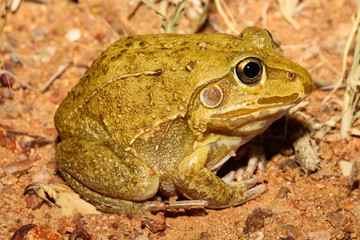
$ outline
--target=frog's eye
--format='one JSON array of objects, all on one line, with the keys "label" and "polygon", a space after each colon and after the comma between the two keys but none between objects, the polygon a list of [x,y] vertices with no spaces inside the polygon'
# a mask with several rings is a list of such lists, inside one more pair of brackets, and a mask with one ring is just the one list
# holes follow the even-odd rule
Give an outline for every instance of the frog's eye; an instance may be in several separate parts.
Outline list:
[{"label": "frog's eye", "polygon": [[238,64],[235,69],[235,72],[237,76],[243,83],[248,84],[252,84],[257,82],[261,79],[262,71],[263,66],[260,60],[256,58],[247,58],[238,63]]}]

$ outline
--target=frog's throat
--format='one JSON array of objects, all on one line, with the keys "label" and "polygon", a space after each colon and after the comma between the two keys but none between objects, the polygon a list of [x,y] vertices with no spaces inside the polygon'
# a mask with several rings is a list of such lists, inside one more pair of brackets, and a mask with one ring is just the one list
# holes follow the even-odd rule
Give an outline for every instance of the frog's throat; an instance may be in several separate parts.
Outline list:
[{"label": "frog's throat", "polygon": [[[234,128],[233,132],[238,132],[232,136],[227,135],[227,136],[221,135],[223,136],[217,138],[211,135],[205,140],[203,144],[212,142],[216,142],[217,145],[221,145],[223,144],[229,147],[227,152],[217,161],[209,161],[206,167],[210,170],[216,173],[229,158],[235,156],[238,148],[245,144],[257,135],[262,133],[264,131],[276,120],[286,114],[287,111],[297,104],[292,104],[290,105],[282,106],[278,108],[266,110],[267,112],[265,117],[260,117],[265,115],[260,111],[254,112],[253,121],[244,121],[247,122],[238,128]],[[233,119],[235,126],[241,121],[238,119]]]}]

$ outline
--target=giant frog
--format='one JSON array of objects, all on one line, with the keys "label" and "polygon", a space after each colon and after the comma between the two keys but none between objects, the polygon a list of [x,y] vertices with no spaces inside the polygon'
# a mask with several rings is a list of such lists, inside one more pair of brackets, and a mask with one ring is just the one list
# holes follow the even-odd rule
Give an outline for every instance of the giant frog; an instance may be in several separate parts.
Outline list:
[{"label": "giant frog", "polygon": [[60,105],[55,115],[55,125],[61,139],[56,151],[56,163],[67,183],[81,195],[91,200],[109,211],[135,213],[165,209],[167,204],[149,200],[157,193],[170,198],[181,196],[191,200],[202,200],[207,207],[216,209],[239,205],[264,191],[264,184],[254,187],[244,181],[225,181],[217,176],[216,172],[221,166],[238,148],[263,131],[272,123],[311,93],[313,86],[311,77],[305,69],[287,59],[274,50],[272,36],[265,30],[258,27],[248,27],[238,36],[226,34],[160,34],[125,37],[110,45],[94,62]]}]

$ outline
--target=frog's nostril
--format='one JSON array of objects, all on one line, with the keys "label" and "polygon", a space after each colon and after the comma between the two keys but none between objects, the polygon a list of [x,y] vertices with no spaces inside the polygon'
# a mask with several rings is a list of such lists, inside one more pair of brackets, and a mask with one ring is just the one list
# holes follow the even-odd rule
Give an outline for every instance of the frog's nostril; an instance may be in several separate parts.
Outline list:
[{"label": "frog's nostril", "polygon": [[295,73],[293,72],[287,72],[287,73],[286,77],[291,80],[293,80],[295,77]]}]

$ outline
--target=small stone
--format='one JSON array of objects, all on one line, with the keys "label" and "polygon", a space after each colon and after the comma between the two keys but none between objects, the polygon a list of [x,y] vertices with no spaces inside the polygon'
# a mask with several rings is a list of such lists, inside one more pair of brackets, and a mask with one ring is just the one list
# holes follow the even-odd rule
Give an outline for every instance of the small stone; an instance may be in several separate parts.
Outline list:
[{"label": "small stone", "polygon": [[308,207],[308,205],[306,201],[301,200],[297,200],[293,203],[293,207],[301,211],[307,211]]},{"label": "small stone", "polygon": [[1,183],[5,185],[13,185],[17,183],[18,182],[18,178],[14,176],[11,174],[7,174],[7,175],[1,178]]},{"label": "small stone", "polygon": [[146,236],[144,235],[140,235],[136,237],[135,240],[148,240],[150,239]]},{"label": "small stone", "polygon": [[324,177],[323,174],[317,172],[312,174],[308,177],[311,179],[315,181],[319,181],[323,180]]},{"label": "small stone", "polygon": [[289,188],[282,186],[284,187],[281,187],[279,191],[276,196],[278,197],[276,198],[282,199],[288,196],[291,192],[289,189]]},{"label": "small stone", "polygon": [[206,232],[202,232],[199,237],[200,238],[195,239],[198,240],[213,240],[213,238],[210,233]]},{"label": "small stone", "polygon": [[141,225],[143,228],[146,227],[152,231],[154,233],[164,231],[166,228],[166,218],[163,216],[164,215],[159,213],[151,218],[147,217],[143,220],[141,220]]},{"label": "small stone", "polygon": [[33,166],[33,161],[28,159],[24,159],[26,160],[16,161],[12,162],[3,167],[3,170],[7,173],[16,173],[22,171],[24,171],[28,169]]},{"label": "small stone", "polygon": [[250,231],[248,232],[253,232],[260,229],[264,227],[265,222],[265,218],[266,218],[272,215],[272,214],[271,210],[267,209],[264,210],[260,208],[255,208],[248,216],[248,217],[246,220],[246,228]]},{"label": "small stone", "polygon": [[333,227],[338,228],[344,226],[345,226],[348,221],[347,217],[342,214],[338,212],[329,212],[331,213],[327,214],[327,219]]},{"label": "small stone", "polygon": [[12,52],[10,53],[10,57],[11,61],[15,64],[13,65],[20,65],[21,67],[22,63],[22,59],[20,55],[16,53]]},{"label": "small stone", "polygon": [[44,199],[43,199],[39,197],[35,194],[31,194],[33,195],[30,195],[25,198],[26,206],[26,207],[31,209],[34,210],[40,208],[44,202]]},{"label": "small stone", "polygon": [[317,231],[313,232],[309,232],[308,235],[309,236],[309,240],[330,240],[331,238],[331,234],[329,232],[325,231]]},{"label": "small stone", "polygon": [[77,229],[72,232],[71,233],[69,237],[69,240],[75,240],[79,239],[86,240],[91,240],[91,236],[82,228],[78,228],[80,229]]},{"label": "small stone", "polygon": [[0,75],[0,84],[3,86],[12,87],[15,82],[15,79],[9,74],[13,73],[12,69],[12,65],[7,63],[6,62],[3,66],[3,69],[10,73],[4,73]]},{"label": "small stone", "polygon": [[359,222],[360,220],[360,205],[357,206],[351,210],[351,213],[356,217]]},{"label": "small stone", "polygon": [[3,99],[11,99],[9,100],[13,99],[13,94],[9,88],[7,87],[5,88],[0,88],[0,100]]},{"label": "small stone", "polygon": [[47,240],[64,240],[64,239],[60,234],[53,230],[49,228],[38,226],[32,224],[28,224],[21,227],[16,231],[11,239],[12,240],[40,240],[38,239]]},{"label": "small stone", "polygon": [[8,100],[5,101],[4,100],[0,106],[0,118],[11,119],[15,119],[21,116],[23,109],[22,109],[20,104],[14,101]]},{"label": "small stone", "polygon": [[350,176],[351,171],[352,167],[353,164],[350,162],[341,160],[340,162],[339,160],[339,166],[342,173],[344,177]]},{"label": "small stone", "polygon": [[249,234],[249,239],[258,240],[263,240],[265,236],[264,237],[264,233],[260,231],[256,231],[258,232],[253,232]]},{"label": "small stone", "polygon": [[278,224],[277,230],[280,234],[280,235],[285,237],[284,239],[290,238],[291,239],[299,239],[302,234],[301,230],[297,227],[293,225],[290,224],[286,225],[280,224],[279,226]]},{"label": "small stone", "polygon": [[81,37],[81,31],[79,29],[75,28],[76,29],[73,29],[66,33],[65,37],[71,42],[73,42],[77,40]]},{"label": "small stone", "polygon": [[296,211],[296,209],[286,206],[277,204],[273,206],[272,211],[273,212],[279,214],[283,213],[292,212]]},{"label": "small stone", "polygon": [[336,200],[332,198],[328,199],[320,205],[322,210],[326,213],[334,212],[338,210],[339,208],[340,210],[340,206]]},{"label": "small stone", "polygon": [[31,178],[32,182],[48,182],[48,180],[51,176],[49,172],[45,169],[41,169],[38,171],[34,172],[31,174]]},{"label": "small stone", "polygon": [[111,227],[116,230],[120,227],[119,226],[118,224],[114,222],[114,223],[111,224]]},{"label": "small stone", "polygon": [[281,162],[279,166],[280,170],[283,170],[281,171],[286,172],[287,167],[288,168],[292,169],[296,169],[298,167],[298,163],[297,165],[296,161],[292,160],[286,160],[282,162]]}]

